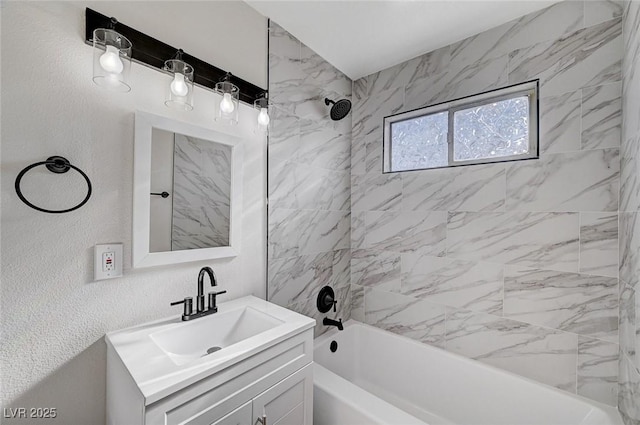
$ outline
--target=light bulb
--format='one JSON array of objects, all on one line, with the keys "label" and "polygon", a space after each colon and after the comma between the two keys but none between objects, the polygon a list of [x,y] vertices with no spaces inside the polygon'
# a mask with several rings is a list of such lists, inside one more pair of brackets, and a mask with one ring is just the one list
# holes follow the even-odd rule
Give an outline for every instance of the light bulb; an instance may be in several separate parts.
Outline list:
[{"label": "light bulb", "polygon": [[177,96],[186,96],[188,93],[188,87],[185,82],[185,78],[184,74],[176,72],[173,80],[170,85],[171,92]]},{"label": "light bulb", "polygon": [[270,119],[269,115],[268,114],[267,108],[261,108],[257,119],[258,120],[258,124],[265,127],[269,125]]},{"label": "light bulb", "polygon": [[224,93],[222,101],[220,103],[220,109],[223,113],[228,114],[232,113],[234,111],[235,107],[230,93]]},{"label": "light bulb", "polygon": [[116,47],[111,45],[107,45],[105,53],[100,56],[99,61],[101,66],[106,72],[114,74],[120,74],[123,70],[124,66],[119,56],[119,52]]}]

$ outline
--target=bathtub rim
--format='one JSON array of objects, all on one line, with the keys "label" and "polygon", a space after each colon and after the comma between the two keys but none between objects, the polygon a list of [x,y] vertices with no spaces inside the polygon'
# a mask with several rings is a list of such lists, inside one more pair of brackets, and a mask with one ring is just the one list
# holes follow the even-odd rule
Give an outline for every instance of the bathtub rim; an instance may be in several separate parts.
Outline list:
[{"label": "bathtub rim", "polygon": [[[362,327],[377,333],[381,333],[405,343],[409,343],[426,350],[432,350],[438,353],[450,356],[474,367],[482,367],[486,369],[513,377],[528,383],[543,387],[548,390],[552,390],[557,395],[561,397],[569,397],[580,403],[589,405],[594,410],[599,410],[610,418],[613,424],[623,425],[623,421],[620,413],[617,407],[612,406],[572,393],[567,392],[547,384],[516,374],[516,373],[493,366],[438,347],[426,344],[412,339],[353,319],[350,319],[344,322],[344,327],[345,331],[353,327]],[[327,343],[336,336],[340,332],[336,327],[315,338],[314,341],[314,361],[324,368],[334,373],[321,363],[316,360],[315,351],[323,344]],[[584,417],[586,418],[594,413],[593,410]]]}]

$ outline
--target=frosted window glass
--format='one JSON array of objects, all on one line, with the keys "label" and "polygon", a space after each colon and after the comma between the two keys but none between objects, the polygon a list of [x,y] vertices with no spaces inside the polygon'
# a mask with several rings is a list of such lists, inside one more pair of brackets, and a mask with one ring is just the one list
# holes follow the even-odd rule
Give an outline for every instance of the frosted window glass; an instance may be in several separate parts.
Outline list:
[{"label": "frosted window glass", "polygon": [[475,159],[505,157],[529,153],[529,101],[526,96],[522,96],[465,109],[454,112],[454,161],[463,161]]},{"label": "frosted window glass", "polygon": [[392,170],[397,171],[442,167],[448,165],[448,146],[447,142],[448,122],[448,111],[396,122],[391,125],[391,139],[393,143],[391,150],[391,158]]}]

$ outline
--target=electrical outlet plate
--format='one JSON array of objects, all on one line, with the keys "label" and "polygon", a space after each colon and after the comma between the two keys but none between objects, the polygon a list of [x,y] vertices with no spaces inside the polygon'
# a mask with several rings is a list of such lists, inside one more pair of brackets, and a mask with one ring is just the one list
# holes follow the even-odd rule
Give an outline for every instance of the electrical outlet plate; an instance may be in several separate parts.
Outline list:
[{"label": "electrical outlet plate", "polygon": [[119,277],[122,277],[123,263],[123,243],[112,243],[110,244],[99,244],[94,246],[94,280],[101,280]]}]

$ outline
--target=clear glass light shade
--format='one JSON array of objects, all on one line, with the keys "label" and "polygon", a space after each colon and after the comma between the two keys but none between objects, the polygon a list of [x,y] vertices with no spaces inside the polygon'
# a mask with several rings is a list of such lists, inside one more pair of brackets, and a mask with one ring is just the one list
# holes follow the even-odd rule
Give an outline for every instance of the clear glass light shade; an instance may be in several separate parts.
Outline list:
[{"label": "clear glass light shade", "polygon": [[93,80],[96,84],[111,90],[123,92],[127,92],[131,90],[129,83],[129,75],[131,64],[131,59],[132,43],[125,37],[113,30],[109,29],[96,29],[93,33],[93,45],[94,49],[93,62]]},{"label": "clear glass light shade", "polygon": [[268,103],[267,99],[263,97],[258,99],[254,101],[254,108],[258,111],[257,120],[257,126],[256,128],[258,131],[265,132],[268,130],[270,119],[268,111]]},{"label": "clear glass light shade", "polygon": [[165,69],[171,73],[170,78],[167,84],[165,105],[172,108],[189,111],[193,109],[194,70],[192,66],[181,60],[177,59],[173,59],[165,61]]},{"label": "clear glass light shade", "polygon": [[237,86],[227,81],[216,83],[215,90],[220,96],[219,102],[216,102],[216,121],[219,121],[234,125],[238,123],[239,103],[239,90]]}]

